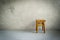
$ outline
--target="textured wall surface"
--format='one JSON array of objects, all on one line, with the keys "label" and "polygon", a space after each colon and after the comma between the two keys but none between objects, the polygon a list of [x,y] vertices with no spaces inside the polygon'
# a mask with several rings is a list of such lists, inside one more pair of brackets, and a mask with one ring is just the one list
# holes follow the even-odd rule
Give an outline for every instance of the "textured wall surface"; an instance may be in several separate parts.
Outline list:
[{"label": "textured wall surface", "polygon": [[60,1],[58,0],[7,0],[9,1],[5,0],[6,1],[2,0],[0,2],[0,29],[20,29],[18,30],[23,29],[23,30],[28,29],[35,29],[35,20],[38,19],[45,19],[46,21],[46,29],[59,29],[60,19]]}]

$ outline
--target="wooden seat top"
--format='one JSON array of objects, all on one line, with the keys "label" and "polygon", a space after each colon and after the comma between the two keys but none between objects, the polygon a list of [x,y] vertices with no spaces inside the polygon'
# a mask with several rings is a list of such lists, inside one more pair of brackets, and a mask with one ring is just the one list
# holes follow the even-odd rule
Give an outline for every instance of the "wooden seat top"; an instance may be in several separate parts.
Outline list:
[{"label": "wooden seat top", "polygon": [[45,22],[47,20],[36,20],[36,22]]}]

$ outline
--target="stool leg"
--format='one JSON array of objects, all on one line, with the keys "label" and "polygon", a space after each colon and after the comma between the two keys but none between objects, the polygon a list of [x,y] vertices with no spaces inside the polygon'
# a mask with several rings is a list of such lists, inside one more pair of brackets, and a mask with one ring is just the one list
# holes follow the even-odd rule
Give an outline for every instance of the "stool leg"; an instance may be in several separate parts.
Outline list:
[{"label": "stool leg", "polygon": [[38,26],[36,22],[36,33],[38,33]]},{"label": "stool leg", "polygon": [[44,34],[45,32],[45,24],[44,26]]},{"label": "stool leg", "polygon": [[42,31],[44,31],[44,26],[42,24]]},{"label": "stool leg", "polygon": [[43,22],[42,26],[42,30],[44,31],[45,34],[45,24]]}]

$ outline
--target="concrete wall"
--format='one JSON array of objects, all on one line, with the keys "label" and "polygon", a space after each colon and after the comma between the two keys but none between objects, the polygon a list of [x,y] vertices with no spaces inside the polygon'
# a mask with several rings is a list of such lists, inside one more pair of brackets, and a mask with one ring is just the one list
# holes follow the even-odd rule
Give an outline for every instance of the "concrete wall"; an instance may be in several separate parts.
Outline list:
[{"label": "concrete wall", "polygon": [[60,16],[59,15],[59,4],[58,6],[59,2],[58,4],[59,1],[54,0],[56,1],[52,0],[54,1],[46,0],[24,0],[26,1],[22,0],[9,0],[11,1],[4,0],[6,1],[2,1],[0,2],[1,8],[0,6],[1,11],[0,15],[1,13],[0,17],[1,21],[0,19],[0,25],[1,27],[0,28],[3,29],[20,29],[18,30],[23,29],[23,30],[26,29],[35,29],[35,20],[38,19],[45,19],[46,21],[46,29],[59,29],[59,24],[58,26],[59,22],[60,18],[59,20]]}]

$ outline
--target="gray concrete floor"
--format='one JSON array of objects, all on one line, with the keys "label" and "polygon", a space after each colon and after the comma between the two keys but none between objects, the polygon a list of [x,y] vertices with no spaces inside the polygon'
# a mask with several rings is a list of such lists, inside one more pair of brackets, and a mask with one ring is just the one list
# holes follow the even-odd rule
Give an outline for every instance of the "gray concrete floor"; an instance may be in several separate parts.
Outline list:
[{"label": "gray concrete floor", "polygon": [[26,31],[0,31],[0,40],[60,40],[60,31],[46,31],[46,33],[41,32],[37,33],[36,33],[32,31],[33,32],[29,31],[30,32]]}]

